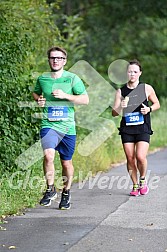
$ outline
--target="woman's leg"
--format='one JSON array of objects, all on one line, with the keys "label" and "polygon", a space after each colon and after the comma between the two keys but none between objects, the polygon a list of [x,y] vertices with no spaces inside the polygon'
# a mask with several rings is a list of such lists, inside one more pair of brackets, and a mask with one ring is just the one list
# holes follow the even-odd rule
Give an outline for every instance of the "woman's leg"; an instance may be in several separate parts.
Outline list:
[{"label": "woman's leg", "polygon": [[140,178],[145,178],[147,170],[147,155],[149,147],[149,143],[148,142],[140,141],[136,143],[136,152],[137,166],[140,173]]},{"label": "woman's leg", "polygon": [[123,146],[127,161],[127,169],[129,173],[129,174],[131,177],[133,184],[138,184],[137,171],[136,156],[135,147],[135,143],[123,143]]}]

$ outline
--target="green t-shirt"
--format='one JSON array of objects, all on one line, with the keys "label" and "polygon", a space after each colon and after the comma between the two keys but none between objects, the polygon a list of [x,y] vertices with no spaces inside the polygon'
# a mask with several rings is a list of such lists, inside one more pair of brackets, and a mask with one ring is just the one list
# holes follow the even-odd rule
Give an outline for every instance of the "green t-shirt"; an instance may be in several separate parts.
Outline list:
[{"label": "green t-shirt", "polygon": [[80,78],[75,74],[64,70],[62,76],[56,79],[51,77],[51,72],[45,73],[38,77],[35,88],[34,89],[34,93],[41,95],[46,98],[46,102],[45,106],[43,110],[43,118],[41,124],[41,128],[51,128],[68,135],[75,135],[76,133],[74,115],[74,104],[65,99],[59,99],[53,97],[52,92],[57,89],[61,89],[64,92],[68,94],[75,95],[86,94],[85,86]]}]

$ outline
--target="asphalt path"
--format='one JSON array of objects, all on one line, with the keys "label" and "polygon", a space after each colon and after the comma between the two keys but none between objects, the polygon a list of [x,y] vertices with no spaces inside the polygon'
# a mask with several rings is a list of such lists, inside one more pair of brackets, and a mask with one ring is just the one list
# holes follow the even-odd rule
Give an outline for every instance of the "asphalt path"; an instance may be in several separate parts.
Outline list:
[{"label": "asphalt path", "polygon": [[0,251],[5,252],[11,249],[18,252],[62,252],[66,251],[71,252],[85,252],[89,251],[108,252],[163,252],[167,251],[167,149],[164,149],[148,156],[148,182],[150,189],[149,193],[145,196],[133,197],[129,196],[131,182],[127,174],[125,163],[111,169],[106,173],[100,173],[86,181],[72,186],[72,206],[70,210],[66,211],[62,211],[58,209],[58,203],[60,199],[60,194],[57,200],[54,201],[50,207],[44,207],[38,206],[33,209],[27,209],[24,215],[9,217],[7,223],[1,224],[2,229],[0,232]]}]

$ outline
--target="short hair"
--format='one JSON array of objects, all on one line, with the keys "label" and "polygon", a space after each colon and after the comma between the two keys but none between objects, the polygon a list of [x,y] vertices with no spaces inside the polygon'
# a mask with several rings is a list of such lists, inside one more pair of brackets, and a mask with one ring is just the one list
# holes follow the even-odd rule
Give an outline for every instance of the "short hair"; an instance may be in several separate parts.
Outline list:
[{"label": "short hair", "polygon": [[135,65],[139,66],[140,71],[142,71],[142,68],[140,62],[136,59],[132,59],[134,60],[130,60],[128,66],[129,68],[129,65]]},{"label": "short hair", "polygon": [[48,58],[50,57],[50,53],[53,51],[61,51],[65,56],[66,57],[67,57],[67,53],[65,49],[58,46],[53,46],[55,47],[51,47],[47,52]]}]

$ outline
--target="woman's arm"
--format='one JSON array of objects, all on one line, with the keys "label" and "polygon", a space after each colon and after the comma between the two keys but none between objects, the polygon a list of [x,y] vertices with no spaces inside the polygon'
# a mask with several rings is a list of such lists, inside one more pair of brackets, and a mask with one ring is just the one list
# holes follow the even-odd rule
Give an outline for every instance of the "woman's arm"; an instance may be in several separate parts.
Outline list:
[{"label": "woman's arm", "polygon": [[114,104],[112,110],[112,115],[113,117],[117,116],[122,112],[121,101],[121,90],[119,89],[116,91]]},{"label": "woman's arm", "polygon": [[156,94],[152,86],[151,86],[147,84],[146,85],[146,94],[148,98],[148,102],[149,100],[152,104],[150,107],[152,112],[153,111],[158,110],[160,108],[160,104]]}]

